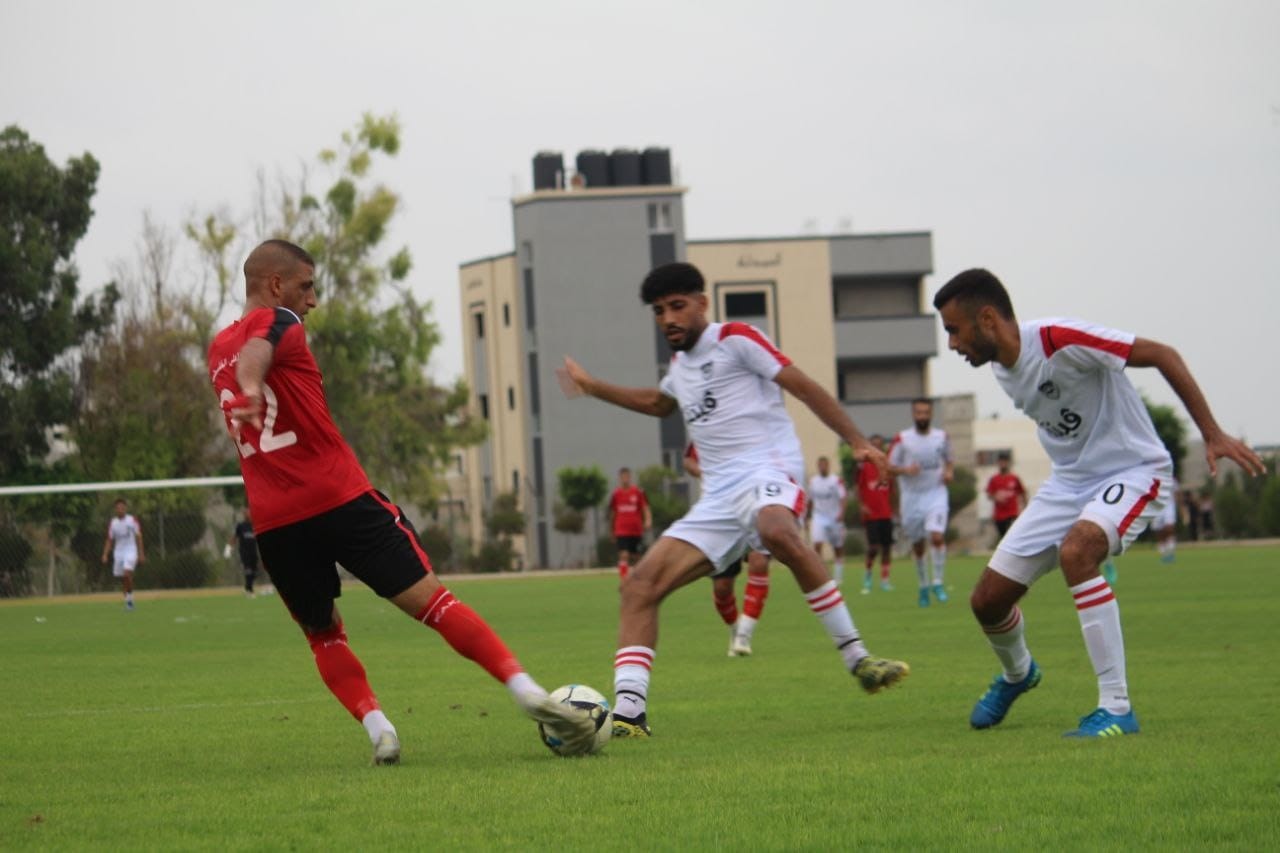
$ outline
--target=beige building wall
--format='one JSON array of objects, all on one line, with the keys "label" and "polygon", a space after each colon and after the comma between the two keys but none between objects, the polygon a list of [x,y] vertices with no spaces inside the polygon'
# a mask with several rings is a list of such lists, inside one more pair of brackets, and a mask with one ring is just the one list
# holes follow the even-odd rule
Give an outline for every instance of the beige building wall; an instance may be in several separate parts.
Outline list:
[{"label": "beige building wall", "polygon": [[[489,440],[465,451],[462,476],[467,494],[468,535],[474,544],[484,539],[483,516],[493,495],[513,490],[518,479],[518,502],[523,510],[529,497],[527,486],[528,470],[523,372],[524,325],[518,311],[516,257],[511,254],[474,262],[460,268],[461,300],[465,376],[477,376],[478,351],[484,352],[485,382],[472,385],[471,411],[480,415],[479,392],[487,393]],[[476,313],[484,314],[485,337],[478,347]],[[529,564],[523,535],[514,538],[515,549]],[[491,483],[487,496],[484,481],[486,467],[490,471]]]},{"label": "beige building wall", "polygon": [[975,469],[979,490],[978,507],[979,529],[979,543],[985,547],[994,546],[996,533],[992,521],[993,505],[985,493],[986,482],[997,472],[996,456],[1003,450],[1011,453],[1012,472],[1022,480],[1029,500],[1051,474],[1051,461],[1039,441],[1037,424],[1025,417],[979,419],[973,422],[973,431],[975,455]]},{"label": "beige building wall", "polygon": [[[687,244],[687,260],[699,268],[706,279],[711,319],[723,322],[726,294],[764,290],[769,311],[767,325],[755,320],[792,361],[833,395],[837,393],[829,241],[825,239],[805,240],[701,242]],[[786,394],[786,406],[795,423],[804,452],[807,473],[814,472],[819,455],[835,459],[839,439],[800,402]]]}]

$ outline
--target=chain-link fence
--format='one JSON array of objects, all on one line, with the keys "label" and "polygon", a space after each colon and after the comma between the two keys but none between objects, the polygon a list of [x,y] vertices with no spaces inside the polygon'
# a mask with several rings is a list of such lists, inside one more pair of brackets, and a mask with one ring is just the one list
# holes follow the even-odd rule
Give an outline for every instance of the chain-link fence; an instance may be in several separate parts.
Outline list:
[{"label": "chain-link fence", "polygon": [[[176,589],[241,585],[243,577],[238,545],[233,535],[236,524],[244,518],[245,494],[239,476],[181,480],[0,488],[0,598],[89,593],[117,589],[120,583],[114,575],[114,546],[108,540],[108,525],[115,516],[115,501],[125,499],[127,513],[135,518],[141,531],[141,560],[133,572],[134,586],[139,589]],[[491,547],[487,540],[472,542],[470,512],[482,512],[480,503],[463,494],[443,503],[435,512],[408,511],[435,569],[442,572],[497,571],[513,568],[514,558],[505,552],[501,561],[484,550]],[[510,540],[503,540],[509,552]]]}]

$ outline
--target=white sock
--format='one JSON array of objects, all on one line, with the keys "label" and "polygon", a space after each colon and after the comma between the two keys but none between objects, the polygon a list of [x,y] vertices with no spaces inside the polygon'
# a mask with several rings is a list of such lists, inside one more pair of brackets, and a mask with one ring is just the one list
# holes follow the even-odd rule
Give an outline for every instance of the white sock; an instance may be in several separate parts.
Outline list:
[{"label": "white sock", "polygon": [[833,576],[838,586],[842,582],[843,578],[844,564],[842,559],[836,559],[833,563]]},{"label": "white sock", "polygon": [[933,585],[943,585],[947,550],[945,544],[941,546],[934,546],[930,548],[931,556],[933,567]]},{"label": "white sock", "polygon": [[535,697],[539,699],[547,695],[547,691],[542,687],[529,675],[525,672],[518,672],[506,680],[505,685],[513,697],[522,706],[527,704],[521,700],[525,697]]},{"label": "white sock", "polygon": [[362,718],[361,722],[367,732],[372,743],[376,745],[380,735],[384,732],[396,733],[396,729],[381,710],[374,710],[369,712]]},{"label": "white sock", "polygon": [[804,595],[811,609],[818,617],[842,656],[848,669],[852,670],[860,660],[869,654],[861,641],[845,602],[834,581],[829,581]]},{"label": "white sock", "polygon": [[742,613],[739,618],[736,624],[736,636],[748,642],[749,643],[753,637],[755,628],[759,621]]},{"label": "white sock", "polygon": [[633,719],[645,713],[652,665],[655,654],[655,649],[642,646],[629,646],[618,649],[615,658],[615,675],[614,679],[615,699],[614,712],[618,715]]},{"label": "white sock", "polygon": [[926,588],[928,585],[928,575],[924,555],[915,556],[915,564],[920,588]]},{"label": "white sock", "polygon": [[1126,679],[1124,646],[1118,606],[1112,590],[1104,578],[1096,577],[1071,588],[1081,625],[1083,637],[1099,683],[1099,706],[1114,714],[1125,714],[1131,709]]},{"label": "white sock", "polygon": [[125,601],[132,602],[133,598],[133,593],[131,591],[124,594]]},{"label": "white sock", "polygon": [[1004,672],[1004,678],[1008,683],[1015,684],[1025,679],[1030,669],[1031,657],[1024,636],[1024,622],[1019,608],[1015,605],[1009,616],[996,626],[981,626],[993,650],[1000,661]]}]

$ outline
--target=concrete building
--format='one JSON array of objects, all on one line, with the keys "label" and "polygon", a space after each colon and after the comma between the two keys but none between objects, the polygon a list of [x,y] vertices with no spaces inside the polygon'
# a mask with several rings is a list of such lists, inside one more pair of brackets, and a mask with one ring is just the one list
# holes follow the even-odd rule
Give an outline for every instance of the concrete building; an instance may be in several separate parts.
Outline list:
[{"label": "concrete building", "polygon": [[[570,542],[553,529],[558,471],[567,466],[597,465],[612,478],[620,465],[638,469],[658,463],[677,471],[686,441],[679,417],[657,420],[593,401],[566,399],[554,375],[564,355],[572,355],[593,373],[621,385],[654,387],[670,358],[669,349],[638,295],[639,284],[653,266],[686,259],[704,272],[713,320],[742,320],[763,328],[793,361],[839,398],[864,431],[891,434],[909,423],[909,399],[929,394],[928,359],[936,354],[936,318],[924,312],[923,278],[933,270],[929,232],[794,238],[685,241],[684,188],[671,183],[669,154],[654,148],[643,152],[582,152],[568,180],[559,155],[540,154],[534,161],[535,191],[513,199],[514,251],[460,265],[466,375],[478,411],[490,423],[490,440],[466,452],[460,476],[471,500],[472,539],[481,537],[481,512],[498,492],[515,490],[529,521],[523,546],[526,566],[545,566],[591,560],[585,535]],[[838,439],[800,404],[788,398],[810,470],[819,455],[834,456]]]}]

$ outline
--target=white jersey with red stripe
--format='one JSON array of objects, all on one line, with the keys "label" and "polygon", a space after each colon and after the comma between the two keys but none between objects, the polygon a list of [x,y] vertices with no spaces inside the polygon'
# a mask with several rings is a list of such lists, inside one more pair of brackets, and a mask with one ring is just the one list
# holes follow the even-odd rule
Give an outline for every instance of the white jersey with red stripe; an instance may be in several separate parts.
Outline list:
[{"label": "white jersey with red stripe", "polygon": [[1123,371],[1131,353],[1135,335],[1078,320],[1054,318],[1019,323],[1022,349],[1016,365],[1008,369],[993,362],[994,376],[1018,408],[1039,424],[1039,440],[1052,461],[1054,476],[1065,482],[1083,484],[1138,465],[1171,466],[1170,455],[1158,437],[1141,397]]},{"label": "white jersey with red stripe", "polygon": [[919,466],[919,473],[912,475],[896,475],[902,500],[917,501],[929,496],[946,493],[946,487],[943,477],[946,465],[954,461],[948,434],[943,430],[932,427],[923,434],[913,427],[899,433],[893,440],[889,453],[889,463],[896,467],[904,468],[914,464]]},{"label": "white jersey with red stripe", "polygon": [[752,470],[764,467],[788,473],[798,483],[803,481],[803,454],[792,422],[784,407],[782,389],[773,380],[779,371],[792,363],[758,329],[746,323],[710,323],[692,349],[673,355],[668,371],[660,383],[661,393],[676,400],[701,466],[704,493],[714,493],[733,484]]},{"label": "white jersey with red stripe", "polygon": [[839,476],[833,473],[824,476],[815,472],[810,478],[808,484],[808,498],[812,508],[814,516],[828,519],[841,520],[843,504],[846,496],[846,490]]}]

